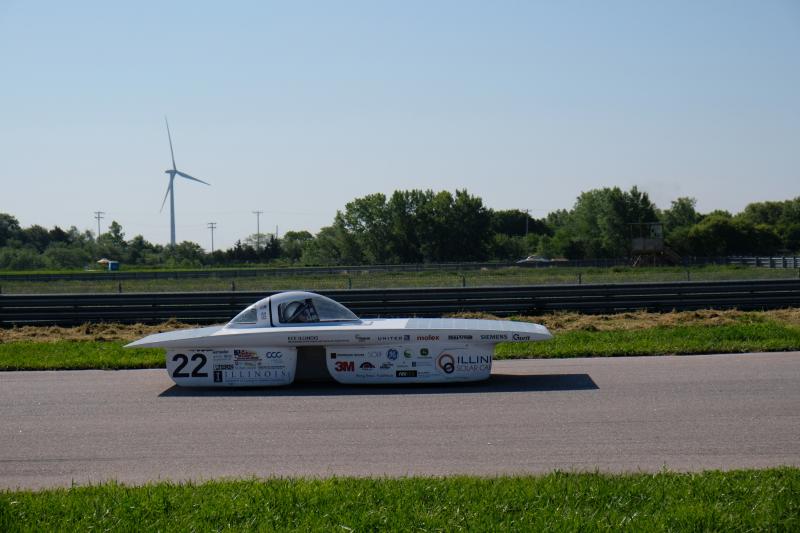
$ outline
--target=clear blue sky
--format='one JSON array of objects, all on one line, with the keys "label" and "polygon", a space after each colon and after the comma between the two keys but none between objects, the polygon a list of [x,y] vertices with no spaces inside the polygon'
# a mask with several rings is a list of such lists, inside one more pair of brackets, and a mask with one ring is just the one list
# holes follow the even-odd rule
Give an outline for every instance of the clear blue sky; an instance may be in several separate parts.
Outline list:
[{"label": "clear blue sky", "polygon": [[467,189],[493,208],[528,208],[537,216],[572,205],[581,191],[599,187],[640,185],[663,208],[677,196],[696,196],[700,210],[739,210],[752,201],[800,196],[800,2],[796,0],[733,1],[485,2],[456,1],[350,2],[0,2],[0,211],[16,215],[21,223],[94,228],[93,210],[121,223],[128,238],[140,233],[153,242],[169,242],[168,209],[158,213],[167,183],[169,152],[162,116],[169,115],[179,169],[212,183],[212,188],[179,179],[176,188],[178,238],[211,246],[206,222],[217,221],[216,245],[221,248],[256,231],[253,210],[263,210],[262,230],[316,230],[332,221],[335,211],[356,196],[402,188]]}]

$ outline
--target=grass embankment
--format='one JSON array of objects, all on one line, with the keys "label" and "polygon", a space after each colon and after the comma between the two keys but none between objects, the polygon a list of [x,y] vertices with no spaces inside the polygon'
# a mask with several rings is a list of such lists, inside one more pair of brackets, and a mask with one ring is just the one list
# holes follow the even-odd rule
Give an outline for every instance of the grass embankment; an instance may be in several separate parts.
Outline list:
[{"label": "grass embankment", "polygon": [[225,529],[240,530],[360,531],[380,530],[581,531],[637,530],[658,531],[690,530],[695,531],[797,531],[800,527],[800,468],[682,474],[670,473],[620,475],[555,473],[538,477],[477,478],[473,477],[378,479],[337,478],[320,480],[288,479],[213,482],[181,485],[162,483],[133,488],[116,484],[32,492],[0,492],[0,531],[75,530],[152,530],[205,531]]},{"label": "grass embankment", "polygon": [[777,279],[797,277],[797,271],[792,269],[776,269],[738,266],[707,265],[698,267],[621,267],[599,268],[567,267],[516,267],[490,268],[478,270],[446,271],[435,270],[410,272],[375,271],[371,272],[343,270],[333,274],[291,274],[260,272],[254,276],[231,277],[140,279],[116,281],[110,275],[108,280],[60,280],[44,281],[2,280],[2,293],[91,293],[116,292],[121,289],[125,292],[197,291],[227,291],[232,289],[232,283],[238,291],[294,290],[300,289],[313,290],[360,288],[461,287],[577,283],[580,275],[581,283],[608,283],[724,280],[749,279]]},{"label": "grass embankment", "polygon": [[[800,309],[761,312],[707,311],[656,314],[643,312],[596,316],[565,313],[515,319],[543,323],[556,335],[553,340],[546,342],[500,344],[496,350],[496,359],[644,355],[689,354],[800,350]],[[156,326],[106,324],[81,326],[76,328],[28,327],[0,330],[0,370],[97,369],[155,368],[164,367],[164,351],[157,349],[123,349],[125,343],[151,333],[189,326],[185,324],[168,323]],[[470,314],[465,316],[489,318],[491,316]]]}]

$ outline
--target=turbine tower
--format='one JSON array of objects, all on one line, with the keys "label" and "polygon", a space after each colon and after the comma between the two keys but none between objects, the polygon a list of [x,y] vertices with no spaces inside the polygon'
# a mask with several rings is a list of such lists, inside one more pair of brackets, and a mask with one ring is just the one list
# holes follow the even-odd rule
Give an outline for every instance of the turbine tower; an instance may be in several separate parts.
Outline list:
[{"label": "turbine tower", "polygon": [[176,175],[194,181],[209,185],[210,184],[178,170],[176,166],[170,131],[166,115],[165,122],[167,129],[173,168],[165,170],[165,174],[169,174],[169,183],[160,211],[162,211],[168,195],[170,199],[170,219],[171,241],[171,246],[175,246],[176,242],[175,227],[174,186],[174,180]]}]

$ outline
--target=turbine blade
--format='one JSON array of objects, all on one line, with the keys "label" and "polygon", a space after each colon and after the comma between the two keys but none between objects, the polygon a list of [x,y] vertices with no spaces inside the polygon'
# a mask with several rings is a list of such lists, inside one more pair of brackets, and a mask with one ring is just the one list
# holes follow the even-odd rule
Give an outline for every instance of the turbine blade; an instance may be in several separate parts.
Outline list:
[{"label": "turbine blade", "polygon": [[198,179],[180,171],[176,171],[176,174],[188,179],[202,183],[207,185],[211,185],[208,183],[202,180]]},{"label": "turbine blade", "polygon": [[173,144],[172,146],[171,136],[167,119],[166,114],[165,117],[165,121],[167,129],[169,142],[172,161],[173,166],[173,170],[176,170],[176,166],[174,157]]},{"label": "turbine blade", "polygon": [[173,181],[171,178],[168,186],[160,209],[159,212],[160,213],[162,212],[167,198],[171,190]]}]

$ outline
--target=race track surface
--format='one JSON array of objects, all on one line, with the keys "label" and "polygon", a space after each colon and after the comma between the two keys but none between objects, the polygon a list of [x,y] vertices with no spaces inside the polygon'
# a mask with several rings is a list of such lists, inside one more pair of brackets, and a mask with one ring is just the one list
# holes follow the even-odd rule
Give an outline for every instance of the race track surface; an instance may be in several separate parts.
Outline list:
[{"label": "race track surface", "polygon": [[174,387],[163,370],[28,372],[0,372],[0,488],[32,488],[91,483],[112,479],[136,484],[157,480],[201,480],[219,477],[417,475],[535,473],[562,470],[637,471],[723,469],[800,464],[800,353],[512,361],[495,363],[493,378],[486,383],[407,387],[350,387],[338,385],[300,385],[279,389],[231,390],[193,390]]}]

